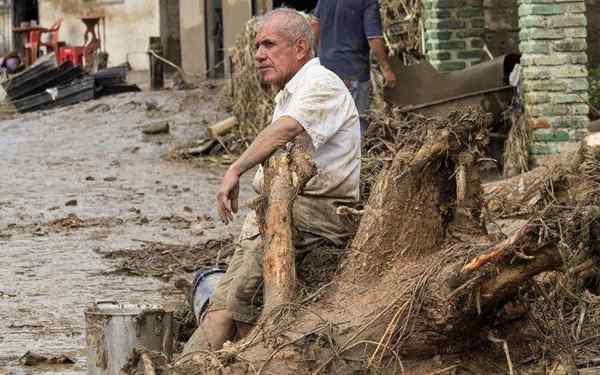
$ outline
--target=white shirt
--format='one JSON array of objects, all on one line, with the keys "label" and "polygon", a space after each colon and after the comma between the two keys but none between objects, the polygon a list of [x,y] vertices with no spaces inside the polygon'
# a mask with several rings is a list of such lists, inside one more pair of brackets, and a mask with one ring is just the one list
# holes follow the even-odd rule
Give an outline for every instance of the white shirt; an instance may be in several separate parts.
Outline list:
[{"label": "white shirt", "polygon": [[[273,122],[284,116],[289,116],[301,124],[306,131],[295,139],[305,145],[311,154],[317,166],[317,175],[310,180],[301,195],[327,197],[342,201],[357,202],[359,198],[359,185],[361,161],[361,142],[359,116],[352,97],[342,80],[334,73],[321,65],[318,58],[313,58],[303,66],[276,96]],[[262,169],[258,170],[257,176],[262,182]]]}]

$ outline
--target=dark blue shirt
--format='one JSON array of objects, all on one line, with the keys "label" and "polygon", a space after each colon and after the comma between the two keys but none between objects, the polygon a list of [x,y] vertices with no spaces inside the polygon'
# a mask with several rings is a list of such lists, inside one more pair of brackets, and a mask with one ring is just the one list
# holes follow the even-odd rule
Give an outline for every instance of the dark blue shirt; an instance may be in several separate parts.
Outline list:
[{"label": "dark blue shirt", "polygon": [[342,79],[354,81],[368,81],[370,77],[369,50],[368,38],[382,36],[382,31],[378,0],[319,0],[315,10],[315,16],[319,19],[320,29],[319,56],[321,64],[334,72]]}]

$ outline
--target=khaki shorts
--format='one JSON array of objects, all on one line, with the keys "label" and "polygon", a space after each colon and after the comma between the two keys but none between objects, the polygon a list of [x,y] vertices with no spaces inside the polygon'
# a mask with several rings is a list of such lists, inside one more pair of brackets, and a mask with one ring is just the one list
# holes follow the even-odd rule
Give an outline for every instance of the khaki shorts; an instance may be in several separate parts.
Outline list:
[{"label": "khaki shorts", "polygon": [[[262,279],[263,247],[259,232],[255,212],[251,211],[246,217],[241,233],[227,271],[217,286],[209,302],[208,312],[222,310],[227,310],[231,312],[234,320],[246,323],[254,323],[260,312],[260,308]],[[327,238],[329,233],[318,235],[304,231],[301,224],[301,229],[294,234],[294,245],[296,253],[296,261],[302,258],[302,255],[322,247],[327,244],[341,244],[335,240],[344,237],[342,232],[332,239]],[[299,224],[308,221],[307,205],[295,204],[294,220]],[[332,228],[331,221],[341,223],[338,218],[333,218],[326,223],[317,224],[318,228]],[[314,199],[309,199],[313,204]],[[313,221],[316,215],[312,215]],[[307,219],[302,221],[300,217]],[[352,232],[348,231],[347,236]],[[301,202],[302,197],[298,197]]]}]

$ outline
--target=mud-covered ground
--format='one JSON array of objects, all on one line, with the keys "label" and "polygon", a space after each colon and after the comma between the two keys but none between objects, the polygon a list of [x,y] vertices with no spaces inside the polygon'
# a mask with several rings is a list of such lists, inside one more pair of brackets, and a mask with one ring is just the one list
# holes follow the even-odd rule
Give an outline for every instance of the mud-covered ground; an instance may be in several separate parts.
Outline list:
[{"label": "mud-covered ground", "polygon": [[[166,161],[164,155],[174,147],[203,135],[207,125],[227,116],[215,109],[216,88],[210,83],[191,91],[146,92],[109,97],[61,109],[22,115],[0,122],[0,305],[0,374],[34,374],[45,373],[82,374],[86,371],[84,310],[93,301],[110,300],[169,306],[182,301],[184,296],[172,285],[177,276],[192,279],[194,269],[210,263],[218,252],[215,240],[231,239],[239,228],[243,218],[240,214],[234,224],[225,228],[217,220],[214,196],[225,167],[213,164],[200,167],[197,163]],[[67,356],[75,361],[71,366],[21,367],[18,359],[28,351],[51,357]],[[142,126],[161,119],[170,121],[170,134],[149,136],[142,134]],[[153,252],[173,258],[172,262],[154,262]],[[242,201],[251,197],[247,178],[242,189]]]}]

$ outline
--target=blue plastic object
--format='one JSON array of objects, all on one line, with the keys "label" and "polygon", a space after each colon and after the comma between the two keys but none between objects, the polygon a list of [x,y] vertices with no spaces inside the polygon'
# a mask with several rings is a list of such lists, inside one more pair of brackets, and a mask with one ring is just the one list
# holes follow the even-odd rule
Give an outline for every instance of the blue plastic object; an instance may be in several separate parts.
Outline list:
[{"label": "blue plastic object", "polygon": [[217,266],[208,270],[199,272],[196,274],[193,285],[191,296],[191,301],[192,311],[197,321],[199,324],[208,306],[209,300],[213,293],[217,285],[225,273],[225,268],[221,266]]}]

